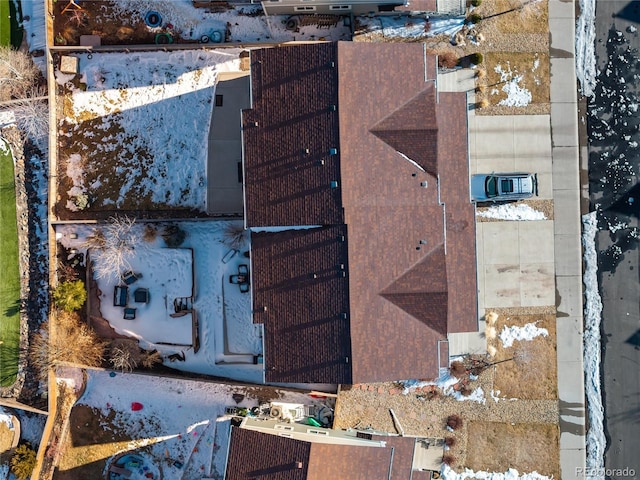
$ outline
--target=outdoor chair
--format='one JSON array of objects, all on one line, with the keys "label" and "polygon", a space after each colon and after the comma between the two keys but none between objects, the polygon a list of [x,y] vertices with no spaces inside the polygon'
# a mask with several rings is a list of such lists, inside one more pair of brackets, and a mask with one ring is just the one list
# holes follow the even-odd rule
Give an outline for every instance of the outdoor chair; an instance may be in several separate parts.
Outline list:
[{"label": "outdoor chair", "polygon": [[243,277],[242,279],[240,275],[230,275],[229,278],[229,282],[233,284],[239,284],[243,282]]},{"label": "outdoor chair", "polygon": [[127,320],[134,320],[136,317],[136,308],[125,308],[123,318]]},{"label": "outdoor chair", "polygon": [[250,285],[248,281],[239,284],[240,290],[243,293],[248,293],[250,289]]},{"label": "outdoor chair", "polygon": [[121,286],[119,285],[114,287],[114,295],[113,306],[126,306],[128,302],[128,286]]},{"label": "outdoor chair", "polygon": [[248,277],[249,273],[248,265],[244,264],[240,264],[238,268],[238,274],[242,276]]},{"label": "outdoor chair", "polygon": [[139,273],[135,273],[132,271],[126,271],[121,277],[122,281],[127,285],[130,285],[134,283],[140,278],[143,276]]},{"label": "outdoor chair", "polygon": [[134,301],[137,303],[149,303],[150,298],[148,289],[146,288],[137,288],[134,292]]}]

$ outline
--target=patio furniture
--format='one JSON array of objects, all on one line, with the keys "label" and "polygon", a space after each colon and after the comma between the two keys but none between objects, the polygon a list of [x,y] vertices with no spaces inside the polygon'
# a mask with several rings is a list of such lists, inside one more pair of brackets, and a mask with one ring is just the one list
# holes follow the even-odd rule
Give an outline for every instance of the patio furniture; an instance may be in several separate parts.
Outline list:
[{"label": "patio furniture", "polygon": [[134,320],[136,317],[136,308],[125,308],[123,318],[127,320]]},{"label": "patio furniture", "polygon": [[133,271],[129,270],[124,273],[121,277],[122,280],[126,285],[130,285],[134,283],[140,278],[142,277],[142,274],[138,273],[134,273]]},{"label": "patio furniture", "polygon": [[128,287],[119,285],[114,287],[114,295],[113,306],[126,306],[128,302]]},{"label": "patio furniture", "polygon": [[244,275],[240,275],[234,274],[235,275],[230,275],[229,279],[230,283],[235,284],[241,284],[246,283],[246,278]]},{"label": "patio furniture", "polygon": [[137,288],[134,292],[134,302],[137,303],[149,303],[150,298],[149,294],[149,290],[146,288]]},{"label": "patio furniture", "polygon": [[244,264],[240,264],[238,268],[238,271],[239,275],[242,275],[248,278],[249,272],[248,265]]},{"label": "patio furniture", "polygon": [[243,293],[248,293],[250,289],[250,285],[248,281],[240,284],[239,283],[240,291]]},{"label": "patio furniture", "polygon": [[236,255],[237,251],[236,249],[231,249],[226,253],[222,259],[222,261],[225,265],[227,263]]}]

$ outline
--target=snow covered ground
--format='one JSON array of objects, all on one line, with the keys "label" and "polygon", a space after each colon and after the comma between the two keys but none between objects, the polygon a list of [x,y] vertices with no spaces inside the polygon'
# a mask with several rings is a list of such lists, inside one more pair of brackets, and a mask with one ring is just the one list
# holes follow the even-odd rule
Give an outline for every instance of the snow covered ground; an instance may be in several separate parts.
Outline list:
[{"label": "snow covered ground", "polygon": [[507,203],[509,204],[495,205],[491,206],[484,210],[476,210],[476,216],[481,217],[503,220],[512,220],[516,221],[525,220],[545,220],[546,218],[543,212],[538,211],[526,204],[522,203]]},{"label": "snow covered ground", "polygon": [[[166,365],[180,370],[217,376],[255,383],[263,383],[263,365],[253,365],[253,356],[262,353],[262,326],[253,324],[250,303],[250,293],[241,293],[238,286],[229,282],[229,275],[238,273],[238,266],[243,263],[248,264],[248,259],[239,253],[226,263],[222,262],[230,248],[223,243],[224,229],[230,221],[191,221],[176,224],[188,234],[179,251],[167,249],[161,236],[150,242],[140,241],[133,254],[127,257],[131,269],[142,274],[142,278],[130,286],[130,307],[137,307],[136,320],[124,320],[122,307],[113,307],[114,286],[120,282],[115,277],[98,278],[101,314],[118,333],[137,338],[142,348],[159,350],[164,356],[185,351],[185,362],[175,361]],[[194,277],[195,299],[193,303],[199,325],[200,350],[197,354],[189,347],[165,345],[157,342],[191,343],[191,315],[172,319],[173,305],[172,288],[190,290],[192,268]],[[67,224],[56,226],[56,237],[66,248],[75,248],[81,253],[86,253],[86,237],[92,233],[92,226]],[[146,305],[135,304],[132,297],[134,289],[149,288],[150,303]],[[133,228],[139,230],[139,239],[144,226],[136,223]],[[193,262],[189,249],[193,249]]]},{"label": "snow covered ground", "polygon": [[380,32],[384,38],[405,39],[412,39],[416,40],[444,34],[451,36],[458,32],[464,26],[465,16],[457,16],[430,17],[426,15],[416,15],[418,14],[404,15],[399,14],[391,16],[377,16],[373,17],[365,16],[360,16],[356,18],[356,22],[359,27],[359,34],[363,33]]},{"label": "snow covered ground", "polygon": [[585,290],[584,294],[586,300],[584,318],[585,323],[583,336],[584,348],[585,391],[587,398],[589,425],[586,438],[586,466],[593,471],[601,471],[604,466],[604,455],[606,444],[606,439],[604,433],[604,411],[602,399],[600,371],[601,361],[601,347],[600,330],[602,307],[598,284],[597,271],[597,251],[595,245],[595,237],[598,230],[596,212],[592,212],[583,216],[583,234],[582,238],[585,267],[583,278]]},{"label": "snow covered ground", "polygon": [[[223,416],[225,407],[232,406],[252,408],[259,405],[258,394],[251,394],[251,388],[214,383],[131,374],[114,374],[109,372],[89,370],[86,391],[76,404],[95,408],[105,417],[113,418],[103,428],[126,432],[132,439],[126,449],[113,452],[113,456],[106,460],[108,465],[117,455],[126,452],[142,456],[148,471],[162,473],[152,478],[179,479],[192,479],[224,475],[228,442],[229,420]],[[310,405],[322,405],[324,401],[302,393],[283,390],[276,390],[277,401]],[[133,471],[137,478],[144,478],[143,472]]]},{"label": "snow covered ground", "polygon": [[72,92],[66,99],[65,117],[61,121],[60,135],[79,140],[61,154],[65,156],[67,176],[72,182],[66,207],[75,212],[84,207],[81,199],[91,192],[95,206],[135,207],[136,199],[147,198],[153,203],[206,210],[206,186],[207,142],[213,105],[214,88],[220,72],[239,71],[239,49],[222,50],[125,53],[98,53],[78,55],[82,87],[77,89],[71,81],[74,76],[56,71],[56,81]]}]

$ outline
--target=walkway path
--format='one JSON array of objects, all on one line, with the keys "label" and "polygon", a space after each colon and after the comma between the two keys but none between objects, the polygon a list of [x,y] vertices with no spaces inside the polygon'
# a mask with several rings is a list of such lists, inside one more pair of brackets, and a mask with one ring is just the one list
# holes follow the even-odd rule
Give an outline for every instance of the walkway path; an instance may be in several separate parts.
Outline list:
[{"label": "walkway path", "polygon": [[575,6],[573,0],[549,0],[549,24],[551,43],[551,113],[553,176],[553,194],[555,210],[554,234],[557,301],[557,349],[559,406],[561,434],[560,439],[560,455],[561,479],[578,478],[578,469],[585,467],[585,411],[583,355],[582,351],[583,311],[581,225],[580,197],[581,193],[578,134],[577,95],[574,53],[575,49]]}]

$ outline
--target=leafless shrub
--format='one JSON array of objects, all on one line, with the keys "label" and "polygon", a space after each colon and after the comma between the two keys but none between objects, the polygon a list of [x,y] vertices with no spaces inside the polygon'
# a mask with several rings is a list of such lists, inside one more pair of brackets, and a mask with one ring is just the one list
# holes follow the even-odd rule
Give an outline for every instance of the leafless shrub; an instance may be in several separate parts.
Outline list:
[{"label": "leafless shrub", "polygon": [[480,67],[476,70],[476,74],[475,75],[477,79],[483,79],[487,77],[487,73],[486,68],[482,67]]},{"label": "leafless shrub", "polygon": [[247,239],[247,232],[242,224],[237,222],[228,222],[225,226],[222,235],[223,240],[222,241],[225,245],[231,248],[239,249],[243,247],[246,243]]},{"label": "leafless shrub", "polygon": [[182,229],[178,226],[174,224],[171,224],[164,227],[162,234],[162,236],[167,246],[171,248],[176,248],[180,246],[184,241],[186,237],[187,233]]},{"label": "leafless shrub", "polygon": [[37,66],[35,65],[30,56],[22,52],[6,46],[0,46],[0,102],[15,99],[20,99],[28,97],[31,91],[38,83],[40,76],[40,72]]},{"label": "leafless shrub", "polygon": [[449,371],[451,375],[457,378],[464,376],[467,372],[465,365],[460,361],[453,361],[449,367]]},{"label": "leafless shrub", "polygon": [[457,461],[456,457],[450,454],[445,454],[444,456],[443,454],[442,462],[446,465],[451,466],[455,465],[456,461]]},{"label": "leafless shrub", "polygon": [[64,282],[69,282],[73,281],[78,280],[79,276],[77,271],[72,266],[65,262],[60,261],[57,265],[57,275],[59,282],[63,283]]},{"label": "leafless shrub", "polygon": [[447,417],[446,426],[453,430],[457,430],[463,426],[463,422],[462,418],[458,415],[454,414]]},{"label": "leafless shrub", "polygon": [[460,392],[461,395],[467,397],[471,395],[473,391],[473,390],[470,386],[465,384],[461,387]]},{"label": "leafless shrub", "polygon": [[457,441],[455,437],[449,436],[450,437],[445,437],[444,442],[446,446],[450,448],[456,445]]},{"label": "leafless shrub", "polygon": [[117,339],[112,341],[109,350],[109,361],[114,369],[124,372],[131,372],[137,367],[141,360],[142,355],[137,342],[132,340],[124,339]]},{"label": "leafless shrub", "polygon": [[145,224],[143,233],[142,238],[145,242],[149,243],[154,242],[158,235],[158,231],[157,229],[154,225],[150,224],[146,223],[148,224]]},{"label": "leafless shrub", "polygon": [[438,54],[438,67],[444,69],[450,69],[455,68],[458,64],[459,59],[457,55],[452,51],[448,51]]},{"label": "leafless shrub", "polygon": [[94,273],[98,279],[103,278],[116,277],[124,271],[132,269],[128,260],[135,254],[135,249],[144,246],[135,227],[135,219],[125,216],[112,216],[106,225],[95,229],[85,242],[85,246],[92,249]]},{"label": "leafless shrub", "polygon": [[483,108],[487,108],[490,104],[489,100],[485,98],[484,98],[478,102],[476,102],[476,108],[483,109]]},{"label": "leafless shrub", "polygon": [[100,366],[103,360],[104,350],[104,344],[94,331],[80,320],[79,315],[75,312],[68,312],[60,310],[56,312],[56,325],[52,332],[47,321],[42,325],[41,329],[34,337],[29,349],[30,358],[41,379],[46,379],[49,369],[61,361],[79,365],[90,366]]},{"label": "leafless shrub", "polygon": [[475,91],[477,93],[482,93],[482,94],[486,93],[487,89],[487,86],[483,84],[478,84],[477,86],[476,84]]},{"label": "leafless shrub", "polygon": [[158,364],[162,362],[162,355],[156,350],[151,351],[144,351],[141,356],[140,365],[144,368],[151,369]]}]

